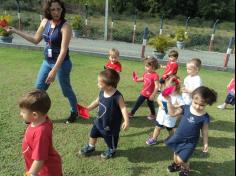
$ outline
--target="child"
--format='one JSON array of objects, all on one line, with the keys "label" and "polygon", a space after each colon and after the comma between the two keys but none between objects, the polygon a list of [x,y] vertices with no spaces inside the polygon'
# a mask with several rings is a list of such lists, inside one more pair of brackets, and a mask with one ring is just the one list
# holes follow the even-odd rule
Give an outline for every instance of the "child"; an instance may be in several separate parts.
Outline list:
[{"label": "child", "polygon": [[155,72],[159,67],[158,61],[153,57],[149,57],[144,60],[145,68],[145,72],[141,78],[138,78],[133,81],[138,82],[144,82],[142,92],[141,90],[141,94],[138,98],[130,113],[129,112],[129,117],[132,118],[137,110],[142,105],[145,100],[147,100],[147,103],[151,112],[151,114],[147,117],[150,121],[151,120],[155,119],[156,115],[154,103],[155,95],[157,94],[159,82],[159,77],[157,73]]},{"label": "child", "polygon": [[[157,142],[157,138],[160,134],[161,130],[165,128],[168,130],[169,134],[169,137],[172,133],[173,134],[175,126],[176,126],[176,117],[173,117],[169,115],[166,108],[167,102],[167,101],[163,95],[161,93],[158,97],[157,102],[159,106],[159,108],[156,120],[156,126],[153,133],[153,136],[146,141],[146,144],[151,145],[155,145]],[[167,88],[171,86],[175,86],[175,91],[170,95],[172,104],[173,104],[177,107],[184,105],[184,102],[181,95],[180,91],[180,83],[177,77],[175,76],[171,76],[167,78],[165,82],[165,88]]]},{"label": "child", "polygon": [[[168,61],[166,66],[162,66],[161,64],[161,68],[164,68],[165,69],[164,74],[163,74],[161,79],[160,80],[160,84],[162,85],[164,84],[166,79],[170,76],[172,75],[176,75],[178,70],[178,62],[177,64],[178,55],[179,55],[177,51],[173,50],[171,50],[168,55],[169,57],[169,61]],[[160,86],[161,89],[160,90],[163,88]]]},{"label": "child", "polygon": [[119,74],[122,70],[122,67],[119,61],[119,55],[120,55],[118,50],[113,48],[109,51],[109,60],[104,67],[106,69],[112,69],[118,72]]},{"label": "child", "polygon": [[127,109],[125,105],[123,97],[121,93],[116,89],[120,78],[119,74],[115,71],[111,69],[108,69],[101,72],[98,77],[98,86],[101,90],[98,98],[87,107],[89,111],[94,109],[98,106],[98,113],[90,134],[89,144],[84,147],[84,148],[80,150],[80,154],[85,156],[95,151],[95,146],[97,142],[97,138],[102,137],[105,141],[108,147],[108,149],[103,153],[101,155],[102,158],[107,159],[112,158],[115,153],[117,148],[119,136],[120,129],[122,121],[122,115],[124,119],[124,122],[122,128],[127,131],[129,125],[129,121]]},{"label": "child", "polygon": [[25,161],[25,167],[26,175],[31,175],[44,176],[48,175],[58,176],[62,176],[62,172],[61,159],[59,155],[53,146],[52,141],[52,130],[53,126],[50,120],[47,115],[51,105],[51,101],[49,97],[45,91],[39,90],[33,90],[22,97],[19,103],[20,110],[20,114],[24,120],[30,122],[25,134],[22,144],[22,150]]},{"label": "child", "polygon": [[201,60],[197,58],[192,58],[194,59],[189,60],[186,65],[187,71],[188,76],[184,79],[184,83],[182,91],[182,96],[186,105],[190,105],[192,100],[191,95],[192,92],[197,88],[201,86],[202,86],[202,81],[199,75],[199,73],[201,66]]},{"label": "child", "polygon": [[200,131],[202,130],[203,140],[203,152],[208,152],[208,125],[210,121],[209,115],[205,111],[206,105],[211,105],[216,102],[217,98],[217,93],[213,90],[203,86],[201,86],[195,90],[192,94],[192,101],[191,105],[185,105],[180,108],[176,108],[173,106],[170,98],[167,98],[168,104],[168,111],[171,116],[177,116],[181,114],[183,115],[180,122],[178,127],[174,135],[164,142],[165,144],[173,150],[174,154],[174,161],[168,168],[168,172],[175,172],[180,171],[178,176],[188,176],[189,172],[189,166],[187,163],[189,159],[193,153],[196,147],[199,140],[200,135]]},{"label": "child", "polygon": [[227,106],[230,105],[234,106],[235,109],[235,75],[233,75],[233,77],[229,84],[227,86],[227,93],[228,93],[224,103],[218,106],[219,109],[226,109]]}]

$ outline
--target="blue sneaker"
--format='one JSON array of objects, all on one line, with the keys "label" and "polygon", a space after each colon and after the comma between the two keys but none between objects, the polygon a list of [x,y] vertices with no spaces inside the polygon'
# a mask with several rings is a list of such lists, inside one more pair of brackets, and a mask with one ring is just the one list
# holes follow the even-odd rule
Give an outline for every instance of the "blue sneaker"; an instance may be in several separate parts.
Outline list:
[{"label": "blue sneaker", "polygon": [[111,149],[107,149],[104,153],[101,154],[101,158],[106,159],[108,159],[114,156],[115,152],[116,154],[115,150]]},{"label": "blue sneaker", "polygon": [[80,155],[84,155],[85,156],[90,154],[95,151],[95,147],[92,147],[87,144],[84,148],[82,148],[79,152]]},{"label": "blue sneaker", "polygon": [[157,144],[157,141],[152,138],[149,138],[146,142],[147,145],[153,145]]}]

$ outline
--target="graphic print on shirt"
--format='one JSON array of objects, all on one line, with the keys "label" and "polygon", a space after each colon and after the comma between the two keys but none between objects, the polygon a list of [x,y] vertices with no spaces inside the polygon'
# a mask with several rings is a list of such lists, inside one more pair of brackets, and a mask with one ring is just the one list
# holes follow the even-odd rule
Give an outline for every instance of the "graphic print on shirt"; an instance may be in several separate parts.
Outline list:
[{"label": "graphic print on shirt", "polygon": [[150,79],[149,78],[145,78],[144,76],[144,83],[146,86],[143,91],[144,93],[145,91],[148,95],[149,93],[148,89],[151,87],[152,83]]},{"label": "graphic print on shirt", "polygon": [[195,123],[195,121],[194,117],[190,116],[191,117],[187,118],[188,122],[191,123]]},{"label": "graphic print on shirt", "polygon": [[[106,114],[107,110],[106,106],[104,105],[100,102],[99,101],[98,113],[97,118],[100,119],[101,118]],[[101,113],[100,114],[102,115],[99,115],[99,113],[100,111]],[[101,106],[100,107],[100,105],[101,105]]]}]

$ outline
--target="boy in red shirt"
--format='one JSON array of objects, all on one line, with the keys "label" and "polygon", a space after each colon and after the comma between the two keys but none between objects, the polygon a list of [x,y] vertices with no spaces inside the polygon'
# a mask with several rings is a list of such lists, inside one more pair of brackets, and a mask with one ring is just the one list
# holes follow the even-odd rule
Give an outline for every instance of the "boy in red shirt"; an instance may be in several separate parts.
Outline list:
[{"label": "boy in red shirt", "polygon": [[20,114],[22,118],[30,123],[25,133],[24,138],[22,142],[22,151],[24,158],[25,162],[25,166],[26,176],[62,176],[62,172],[61,159],[59,155],[53,146],[52,141],[52,130],[53,126],[50,120],[47,115],[48,110],[49,110],[51,105],[51,101],[49,97],[45,91],[39,90],[33,90],[22,97],[19,103],[20,110]]},{"label": "boy in red shirt", "polygon": [[122,70],[122,67],[120,62],[119,61],[119,55],[120,55],[118,50],[114,48],[112,48],[109,52],[109,60],[104,67],[106,69],[112,69],[118,72],[119,74]]},{"label": "boy in red shirt", "polygon": [[159,77],[155,70],[157,70],[159,67],[158,61],[155,58],[151,57],[144,59],[145,67],[145,72],[141,78],[137,78],[133,81],[138,82],[144,82],[143,87],[142,91],[141,89],[141,94],[138,98],[129,115],[130,118],[134,116],[135,113],[138,109],[143,103],[146,100],[151,113],[147,118],[150,120],[152,120],[156,118],[156,115],[154,103],[155,96],[157,93],[159,85]]},{"label": "boy in red shirt", "polygon": [[[171,50],[168,55],[169,57],[169,61],[168,61],[166,66],[162,66],[161,64],[161,68],[164,68],[165,69],[164,74],[163,74],[161,79],[160,80],[160,84],[162,85],[164,84],[166,79],[170,76],[172,75],[176,75],[178,70],[178,65],[177,61],[178,57],[178,52],[174,50]],[[161,86],[160,87],[161,89]]]}]

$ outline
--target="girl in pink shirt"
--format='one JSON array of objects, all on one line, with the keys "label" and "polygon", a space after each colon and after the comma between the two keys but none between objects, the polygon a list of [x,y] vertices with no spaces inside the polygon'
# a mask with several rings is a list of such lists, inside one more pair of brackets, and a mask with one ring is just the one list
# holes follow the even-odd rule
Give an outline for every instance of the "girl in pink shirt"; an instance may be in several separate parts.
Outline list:
[{"label": "girl in pink shirt", "polygon": [[143,87],[140,94],[129,115],[130,118],[134,116],[135,113],[138,109],[143,103],[146,100],[151,113],[147,118],[150,120],[151,120],[155,119],[156,115],[154,103],[155,95],[157,94],[159,82],[159,77],[156,71],[159,67],[158,61],[154,58],[153,57],[149,57],[144,60],[145,67],[145,71],[142,77],[140,78],[137,77],[135,78],[134,79],[135,82],[143,82]]}]

